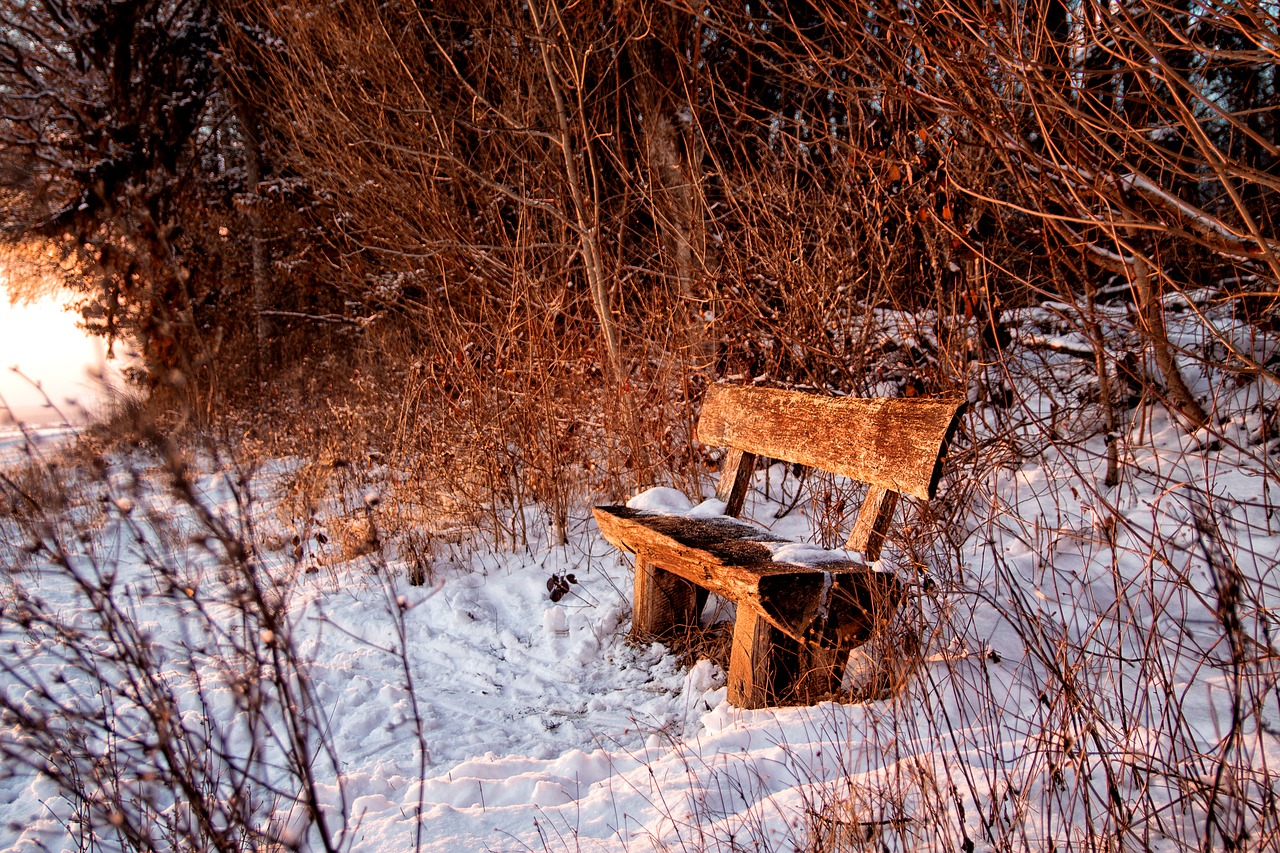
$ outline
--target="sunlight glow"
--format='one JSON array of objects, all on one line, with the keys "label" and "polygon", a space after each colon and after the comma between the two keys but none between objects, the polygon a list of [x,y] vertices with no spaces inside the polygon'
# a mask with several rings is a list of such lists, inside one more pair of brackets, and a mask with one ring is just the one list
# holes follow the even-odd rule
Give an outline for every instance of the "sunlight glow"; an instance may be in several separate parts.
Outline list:
[{"label": "sunlight glow", "polygon": [[[5,274],[0,270],[0,397],[17,419],[30,425],[83,421],[85,409],[91,409],[100,403],[104,392],[99,379],[107,368],[104,343],[79,329],[77,315],[65,306],[65,297],[51,296],[29,305],[10,304]],[[0,424],[9,420],[0,405]],[[32,381],[39,382],[45,393],[33,386]],[[16,366],[27,379],[10,369]]]}]

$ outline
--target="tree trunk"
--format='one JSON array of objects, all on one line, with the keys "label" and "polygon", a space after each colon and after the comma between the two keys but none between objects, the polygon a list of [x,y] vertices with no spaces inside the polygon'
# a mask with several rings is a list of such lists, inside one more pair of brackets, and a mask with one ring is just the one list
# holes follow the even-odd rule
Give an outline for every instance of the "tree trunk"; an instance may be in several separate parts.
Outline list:
[{"label": "tree trunk", "polygon": [[1207,424],[1208,416],[1188,387],[1176,363],[1174,350],[1169,340],[1163,317],[1163,304],[1159,278],[1153,283],[1150,266],[1145,259],[1135,254],[1129,266],[1132,272],[1134,285],[1138,295],[1139,309],[1144,334],[1152,348],[1158,368],[1165,383],[1170,403],[1185,421],[1189,431],[1195,432]]},{"label": "tree trunk", "polygon": [[[605,278],[600,242],[598,193],[594,191],[589,199],[583,185],[572,140],[571,122],[560,79],[552,64],[546,28],[535,2],[531,2],[528,8],[539,37],[540,51],[546,80],[553,99],[554,114],[558,125],[558,146],[560,150],[573,211],[573,215],[583,257],[585,272],[605,347],[610,371],[615,382],[621,385],[625,377],[615,324],[613,320],[610,296]],[[584,142],[584,158],[590,166],[594,164],[589,136]],[[559,12],[548,2],[547,23]],[[597,172],[593,167],[587,177],[598,182]],[[586,121],[580,113],[576,118]]]},{"label": "tree trunk", "polygon": [[709,366],[714,356],[701,305],[696,300],[695,286],[700,272],[707,268],[706,213],[700,178],[702,156],[701,139],[695,122],[693,106],[682,93],[686,90],[685,74],[692,73],[682,56],[690,35],[681,28],[688,25],[677,15],[656,11],[649,20],[648,36],[628,42],[627,58],[631,67],[635,101],[642,132],[643,156],[648,200],[660,254],[676,286],[682,306],[680,320],[684,325],[687,352],[698,368]]},{"label": "tree trunk", "polygon": [[[545,9],[540,13],[537,0],[527,5],[539,39],[540,55],[546,82],[552,98],[553,117],[557,125],[556,144],[559,149],[572,209],[571,227],[577,233],[585,270],[607,357],[608,373],[617,392],[625,429],[624,438],[630,446],[632,467],[641,486],[650,486],[655,482],[633,391],[622,355],[604,265],[601,238],[600,218],[602,199],[601,172],[596,160],[594,135],[581,100],[585,80],[569,78],[570,91],[576,91],[579,97],[571,116],[561,76],[552,63],[549,30],[561,22],[554,0],[545,0]],[[575,74],[581,60],[566,40],[560,44],[567,53],[569,66]],[[575,129],[580,135],[581,170],[578,161],[579,151],[573,140]]]},{"label": "tree trunk", "polygon": [[245,171],[245,191],[250,199],[245,211],[250,233],[252,289],[251,293],[254,322],[257,367],[260,375],[264,375],[271,333],[266,290],[267,267],[266,252],[262,234],[262,218],[258,207],[261,178],[261,153],[254,111],[237,99],[236,113],[242,136]]},{"label": "tree trunk", "polygon": [[1120,438],[1116,408],[1112,387],[1110,366],[1105,350],[1105,338],[1096,312],[1095,291],[1092,283],[1085,278],[1087,305],[1084,317],[1084,326],[1093,350],[1098,381],[1099,405],[1101,409],[1106,433],[1106,454],[1107,462],[1103,483],[1108,489],[1119,484],[1119,467],[1118,463]]}]

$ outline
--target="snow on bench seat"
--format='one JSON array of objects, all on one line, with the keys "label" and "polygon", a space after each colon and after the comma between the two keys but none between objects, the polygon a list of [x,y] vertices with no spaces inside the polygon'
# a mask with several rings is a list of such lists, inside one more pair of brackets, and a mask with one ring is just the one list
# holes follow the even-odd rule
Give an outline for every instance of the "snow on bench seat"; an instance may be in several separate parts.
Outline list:
[{"label": "snow on bench seat", "polygon": [[830,647],[864,642],[879,618],[897,606],[902,586],[895,576],[871,570],[857,553],[827,550],[783,539],[752,523],[724,515],[669,514],[621,506],[595,507],[595,518],[604,536],[612,544],[740,606],[752,607],[777,629],[798,642]]}]

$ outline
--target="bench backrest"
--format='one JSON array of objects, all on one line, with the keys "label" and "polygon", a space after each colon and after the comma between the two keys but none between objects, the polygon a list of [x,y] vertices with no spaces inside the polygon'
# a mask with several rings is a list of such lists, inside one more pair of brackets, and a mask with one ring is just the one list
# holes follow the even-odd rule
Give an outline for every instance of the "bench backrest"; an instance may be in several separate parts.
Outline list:
[{"label": "bench backrest", "polygon": [[779,459],[840,474],[870,485],[845,548],[863,553],[869,562],[878,559],[901,492],[928,501],[936,492],[946,448],[958,424],[964,400],[830,398],[798,392],[720,384],[707,390],[696,436],[704,444],[730,448],[717,489],[717,496],[725,502],[725,514],[737,517],[742,511],[757,456]]},{"label": "bench backrest", "polygon": [[958,423],[963,400],[835,398],[784,390],[717,384],[706,392],[696,437],[704,444],[731,448],[760,456],[798,463],[927,500],[934,496],[941,473],[943,453]]}]

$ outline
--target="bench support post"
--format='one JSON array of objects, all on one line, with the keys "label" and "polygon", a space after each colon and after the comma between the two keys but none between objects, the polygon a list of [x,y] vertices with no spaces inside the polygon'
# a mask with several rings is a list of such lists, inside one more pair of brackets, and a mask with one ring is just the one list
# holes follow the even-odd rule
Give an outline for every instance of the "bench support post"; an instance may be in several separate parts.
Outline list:
[{"label": "bench support post", "polygon": [[863,553],[868,563],[878,560],[898,502],[899,492],[889,490],[882,486],[872,485],[867,493],[846,545],[846,549]]},{"label": "bench support post", "polygon": [[632,636],[645,642],[652,638],[670,636],[678,629],[696,626],[699,618],[697,589],[693,583],[654,565],[647,559],[637,554],[634,575],[634,596]]},{"label": "bench support post", "polygon": [[725,516],[737,517],[741,515],[754,472],[756,455],[729,447],[718,483],[716,497],[726,503]]},{"label": "bench support post", "polygon": [[846,648],[833,649],[810,646],[801,650],[799,670],[797,681],[797,692],[804,701],[810,704],[838,693],[845,668],[848,662],[850,650]]},{"label": "bench support post", "polygon": [[765,619],[753,609],[739,604],[732,639],[728,680],[728,701],[734,706],[746,709],[760,708],[769,705],[772,700],[773,660],[773,629]]}]

